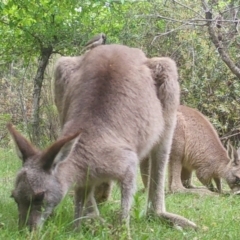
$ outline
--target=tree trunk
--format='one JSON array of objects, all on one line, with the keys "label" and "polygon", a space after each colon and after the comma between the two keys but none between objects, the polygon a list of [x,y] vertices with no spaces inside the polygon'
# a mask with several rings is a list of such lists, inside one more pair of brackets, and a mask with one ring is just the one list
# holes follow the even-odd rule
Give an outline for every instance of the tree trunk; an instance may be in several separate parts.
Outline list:
[{"label": "tree trunk", "polygon": [[34,79],[33,101],[32,112],[32,139],[31,139],[34,144],[38,145],[40,140],[40,127],[39,129],[40,123],[39,111],[40,105],[40,101],[42,85],[44,77],[44,73],[48,63],[50,57],[52,53],[52,47],[48,47],[50,48],[45,48],[41,50],[41,55],[38,60],[38,67],[37,72]]}]

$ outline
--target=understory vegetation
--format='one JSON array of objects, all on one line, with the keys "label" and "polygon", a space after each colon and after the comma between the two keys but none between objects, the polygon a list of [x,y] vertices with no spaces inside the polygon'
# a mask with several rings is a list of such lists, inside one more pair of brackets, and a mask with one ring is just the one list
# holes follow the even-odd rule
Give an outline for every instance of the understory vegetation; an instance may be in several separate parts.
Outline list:
[{"label": "understory vegetation", "polygon": [[[239,9],[240,1],[224,0],[210,1],[200,0],[169,1],[161,0],[137,1],[133,0],[125,1],[107,0],[90,1],[65,0],[60,2],[45,0],[38,1],[26,0],[19,1],[13,0],[5,0],[0,3],[0,32],[1,36],[0,45],[0,145],[4,147],[7,142],[5,122],[11,121],[27,134],[36,145],[43,145],[50,141],[55,140],[59,133],[58,119],[53,99],[52,76],[54,64],[59,56],[64,55],[72,56],[81,54],[86,43],[96,34],[103,32],[107,37],[107,44],[122,44],[142,49],[148,57],[167,56],[175,60],[178,67],[181,90],[181,103],[197,109],[207,116],[214,125],[221,137],[229,136],[235,146],[239,145],[240,88],[239,47]],[[212,19],[207,19],[209,14]]]}]

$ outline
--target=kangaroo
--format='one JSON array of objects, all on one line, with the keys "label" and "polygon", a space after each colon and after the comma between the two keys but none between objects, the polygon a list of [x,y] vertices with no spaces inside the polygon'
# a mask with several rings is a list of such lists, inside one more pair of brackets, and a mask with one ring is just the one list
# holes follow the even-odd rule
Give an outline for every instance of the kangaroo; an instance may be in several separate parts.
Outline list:
[{"label": "kangaroo", "polygon": [[[55,76],[55,100],[59,111],[62,130],[59,139],[46,149],[41,151],[34,146],[9,123],[8,129],[16,144],[18,156],[23,160],[23,168],[18,172],[12,196],[18,205],[20,227],[26,225],[33,229],[42,223],[50,214],[72,186],[75,193],[75,205],[74,224],[76,229],[80,227],[84,204],[89,200],[96,215],[99,215],[94,195],[94,189],[103,183],[115,180],[120,183],[121,191],[121,222],[129,226],[129,214],[136,186],[137,167],[144,157],[150,153],[151,161],[148,201],[148,212],[170,221],[175,225],[196,228],[194,223],[183,217],[166,211],[165,204],[164,186],[165,170],[167,165],[176,119],[177,108],[179,104],[179,87],[177,69],[174,61],[168,58],[156,58],[148,59],[140,49],[130,48],[126,46],[113,44],[99,46],[79,57],[62,57],[56,65]],[[54,168],[53,167],[55,160],[59,160]]]},{"label": "kangaroo", "polygon": [[[229,145],[229,152],[233,160],[230,159],[226,150],[223,146],[219,138],[215,129],[206,117],[198,111],[189,107],[180,105],[178,109],[177,118],[177,123],[173,138],[171,152],[169,160],[169,166],[168,187],[170,192],[197,192],[192,189],[185,189],[188,188],[194,188],[191,182],[192,173],[195,169],[196,175],[200,182],[204,185],[211,191],[222,192],[221,179],[225,179],[229,186],[234,191],[238,191],[240,187],[240,162],[236,151]],[[142,163],[141,167],[144,185],[146,185],[146,176],[148,165],[147,158]],[[213,186],[212,179],[216,182],[216,188]],[[201,188],[197,190],[201,193]]]}]

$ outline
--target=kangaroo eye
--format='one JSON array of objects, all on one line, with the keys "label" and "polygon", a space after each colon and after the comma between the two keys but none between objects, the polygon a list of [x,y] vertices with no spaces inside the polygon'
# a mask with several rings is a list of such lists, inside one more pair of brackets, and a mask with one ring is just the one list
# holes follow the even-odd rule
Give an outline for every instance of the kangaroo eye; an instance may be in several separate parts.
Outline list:
[{"label": "kangaroo eye", "polygon": [[240,178],[236,176],[235,182],[236,184],[240,184]]}]

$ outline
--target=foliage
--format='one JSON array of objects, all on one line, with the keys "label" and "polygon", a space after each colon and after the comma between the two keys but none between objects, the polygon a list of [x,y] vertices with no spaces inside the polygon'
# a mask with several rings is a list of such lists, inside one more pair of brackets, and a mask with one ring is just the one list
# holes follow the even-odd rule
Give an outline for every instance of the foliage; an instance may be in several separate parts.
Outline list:
[{"label": "foliage", "polygon": [[[204,21],[205,15],[199,1],[189,1],[168,1],[163,5],[161,10],[156,7],[155,19],[159,19],[165,23],[166,29],[159,29],[160,33],[156,34],[155,30],[155,38],[153,38],[152,45],[148,48],[148,52],[157,54],[156,48],[160,50],[160,55],[165,55],[173,57],[178,65],[182,92],[181,99],[181,103],[198,109],[210,118],[211,121],[217,129],[221,136],[239,127],[239,115],[240,111],[239,98],[239,80],[228,68],[223,62],[217,50],[210,40],[206,25]],[[212,4],[211,6],[218,6],[217,10],[213,10],[213,19],[215,19],[221,11],[225,13],[224,18],[226,22],[222,23],[222,32],[227,32],[223,37],[223,43],[235,63],[238,62],[237,57],[239,53],[239,49],[237,40],[239,35],[232,34],[232,27],[235,26],[230,13],[231,7],[238,5],[226,5],[227,1],[214,1],[216,5]],[[216,32],[218,33],[221,31],[215,26]],[[239,13],[236,9],[236,17]],[[155,20],[155,27],[157,21]]]},{"label": "foliage", "polygon": [[[139,1],[75,1],[65,0],[60,2],[45,0],[37,1],[23,0],[19,1],[13,0],[2,1],[0,8],[0,32],[2,37],[0,41],[1,68],[1,78],[8,83],[8,86],[18,86],[11,89],[15,96],[19,96],[19,89],[22,89],[23,101],[29,112],[31,112],[32,102],[31,96],[33,87],[32,81],[37,64],[36,58],[40,55],[41,49],[49,46],[53,46],[53,53],[59,53],[65,55],[73,55],[80,54],[83,46],[94,34],[101,32],[107,33],[107,43],[120,43],[143,49],[149,57],[162,55],[172,57],[178,64],[182,92],[181,103],[197,108],[209,117],[221,136],[240,126],[239,119],[240,106],[238,97],[240,91],[239,80],[226,66],[222,61],[218,52],[210,40],[205,22],[205,14],[200,1],[165,1],[161,0]],[[222,23],[222,29],[215,28],[216,32],[222,34],[223,42],[234,62],[237,63],[239,55],[238,34],[233,34],[234,24],[230,21],[234,12],[230,9],[235,9],[239,1],[219,1],[208,1],[214,20],[220,12],[227,21]],[[42,135],[49,136],[49,132],[54,131],[52,138],[57,135],[57,127],[53,131],[49,125],[53,126],[51,119],[56,121],[55,110],[50,111],[46,109],[53,109],[52,88],[52,68],[56,58],[53,54],[49,66],[50,70],[46,70],[43,92],[50,95],[42,94],[40,109]],[[14,122],[19,123],[26,120],[28,123],[32,114],[28,115],[25,120],[19,111],[18,118],[6,109],[0,113],[7,113],[11,115]],[[20,110],[19,105],[21,101],[12,99],[13,108]],[[7,62],[13,62],[15,67],[13,76],[10,66]],[[238,11],[234,11],[236,16],[238,18]],[[19,88],[24,81],[24,87]],[[53,113],[50,118],[49,112]]]},{"label": "foliage", "polygon": [[4,114],[0,114],[0,143],[2,146],[6,146],[7,141],[6,138],[7,133],[5,125],[7,121],[8,122],[9,122],[11,118],[10,114],[6,113]]},{"label": "foliage", "polygon": [[[26,129],[29,122],[32,121],[32,128],[27,128],[33,130],[33,136],[40,135],[45,135],[44,130],[46,126],[40,123],[43,118],[39,118],[40,111],[40,100],[43,78],[46,66],[52,53],[68,54],[80,52],[79,48],[84,44],[84,36],[87,41],[86,35],[91,32],[93,27],[99,29],[103,20],[103,16],[109,14],[109,10],[104,1],[87,1],[83,2],[66,0],[58,3],[46,0],[36,1],[23,0],[21,1],[9,0],[1,4],[0,12],[1,16],[0,23],[2,27],[3,41],[0,41],[0,48],[2,52],[0,54],[4,56],[3,60],[3,65],[8,62],[12,62],[13,60],[20,61],[24,64],[23,67],[26,68],[29,63],[38,59],[36,66],[36,73],[33,79],[33,92],[32,109],[30,119],[25,115],[23,118]],[[21,105],[22,109],[27,104],[23,97],[24,93],[21,91]]]},{"label": "foliage", "polygon": [[6,4],[3,5],[1,13],[2,17],[1,22],[4,27],[5,24],[5,31],[3,31],[4,35],[5,43],[1,49],[5,50],[4,55],[10,57],[12,54],[23,57],[28,60],[30,56],[36,56],[42,48],[52,46],[57,53],[59,51],[63,54],[67,54],[69,46],[77,47],[82,44],[84,34],[90,30],[85,27],[84,21],[86,21],[86,16],[91,12],[91,6],[95,7],[95,5],[88,2],[81,3],[80,1],[65,0],[60,2],[45,0],[37,1],[23,0],[25,1],[8,0]]}]

